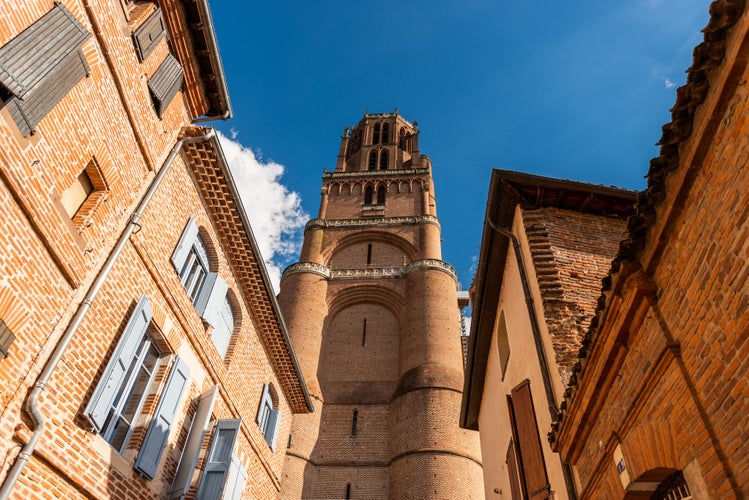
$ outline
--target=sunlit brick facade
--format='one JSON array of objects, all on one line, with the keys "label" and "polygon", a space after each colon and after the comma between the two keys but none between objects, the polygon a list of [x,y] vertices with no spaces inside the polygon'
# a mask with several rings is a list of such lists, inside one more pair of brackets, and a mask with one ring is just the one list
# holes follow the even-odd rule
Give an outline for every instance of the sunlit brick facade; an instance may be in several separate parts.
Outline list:
[{"label": "sunlit brick facade", "polygon": [[231,116],[231,107],[206,1],[173,1],[26,0],[0,2],[0,96],[0,214],[0,469],[0,498],[218,498],[275,498],[279,492],[286,443],[293,413],[310,410],[308,395],[236,187],[214,131],[190,123]]}]

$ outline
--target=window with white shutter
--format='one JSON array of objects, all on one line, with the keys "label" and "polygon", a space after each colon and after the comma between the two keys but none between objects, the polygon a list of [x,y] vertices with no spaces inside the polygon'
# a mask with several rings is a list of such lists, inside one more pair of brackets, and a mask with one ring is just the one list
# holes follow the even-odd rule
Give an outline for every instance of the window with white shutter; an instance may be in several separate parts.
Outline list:
[{"label": "window with white shutter", "polygon": [[241,421],[239,418],[229,420],[219,420],[215,426],[212,441],[206,459],[205,466],[196,498],[198,500],[213,500],[222,498],[225,489]]},{"label": "window with white shutter", "polygon": [[128,322],[109,362],[84,412],[95,430],[119,452],[123,450],[131,433],[135,420],[138,416],[155,374],[159,361],[162,355],[146,331],[152,316],[151,309],[147,297],[143,295],[136,306]]},{"label": "window with white shutter", "polygon": [[275,450],[280,424],[280,411],[274,403],[271,392],[272,388],[269,382],[264,385],[264,386],[257,417],[257,423],[266,441],[273,451]]}]

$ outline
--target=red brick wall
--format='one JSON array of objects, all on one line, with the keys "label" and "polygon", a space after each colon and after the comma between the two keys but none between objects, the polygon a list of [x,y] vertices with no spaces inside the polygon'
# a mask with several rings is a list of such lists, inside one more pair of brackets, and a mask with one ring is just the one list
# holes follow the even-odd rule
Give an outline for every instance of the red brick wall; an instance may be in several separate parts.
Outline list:
[{"label": "red brick wall", "polygon": [[601,280],[609,273],[611,261],[618,251],[619,243],[626,235],[625,220],[554,208],[543,208],[532,210],[523,210],[523,220],[533,259],[533,265],[543,301],[545,319],[552,342],[556,362],[563,385],[567,385],[583,338],[590,324],[601,289]]}]

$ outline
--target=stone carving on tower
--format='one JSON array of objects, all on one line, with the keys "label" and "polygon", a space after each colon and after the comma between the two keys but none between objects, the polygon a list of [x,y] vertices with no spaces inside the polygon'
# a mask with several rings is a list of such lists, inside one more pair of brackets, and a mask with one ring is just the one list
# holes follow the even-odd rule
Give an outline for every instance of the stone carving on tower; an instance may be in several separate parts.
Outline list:
[{"label": "stone carving on tower", "polygon": [[278,299],[315,406],[314,413],[294,416],[281,483],[281,498],[483,498],[481,460],[477,433],[459,428],[459,415],[464,377],[455,269],[441,259],[440,226],[437,217],[430,159],[419,151],[419,128],[396,113],[366,114],[357,125],[344,131],[335,170],[323,174],[319,216],[307,223],[300,261],[285,270]]}]

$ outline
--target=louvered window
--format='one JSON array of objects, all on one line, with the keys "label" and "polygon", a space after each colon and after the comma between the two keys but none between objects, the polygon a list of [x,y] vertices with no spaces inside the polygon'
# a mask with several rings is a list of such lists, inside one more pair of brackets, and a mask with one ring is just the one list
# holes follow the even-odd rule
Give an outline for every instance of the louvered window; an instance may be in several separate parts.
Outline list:
[{"label": "louvered window", "polygon": [[0,49],[0,94],[10,114],[24,137],[30,135],[42,120],[82,78],[88,75],[90,71],[80,47],[90,34],[62,4],[56,4],[48,13]]},{"label": "louvered window", "polygon": [[164,61],[154,73],[148,81],[148,85],[158,117],[162,118],[166,109],[179,90],[181,89],[184,77],[184,72],[178,61],[169,53]]},{"label": "louvered window", "polygon": [[138,57],[141,62],[145,60],[165,36],[166,32],[163,16],[160,9],[156,9],[140,26],[133,33],[133,40]]}]

